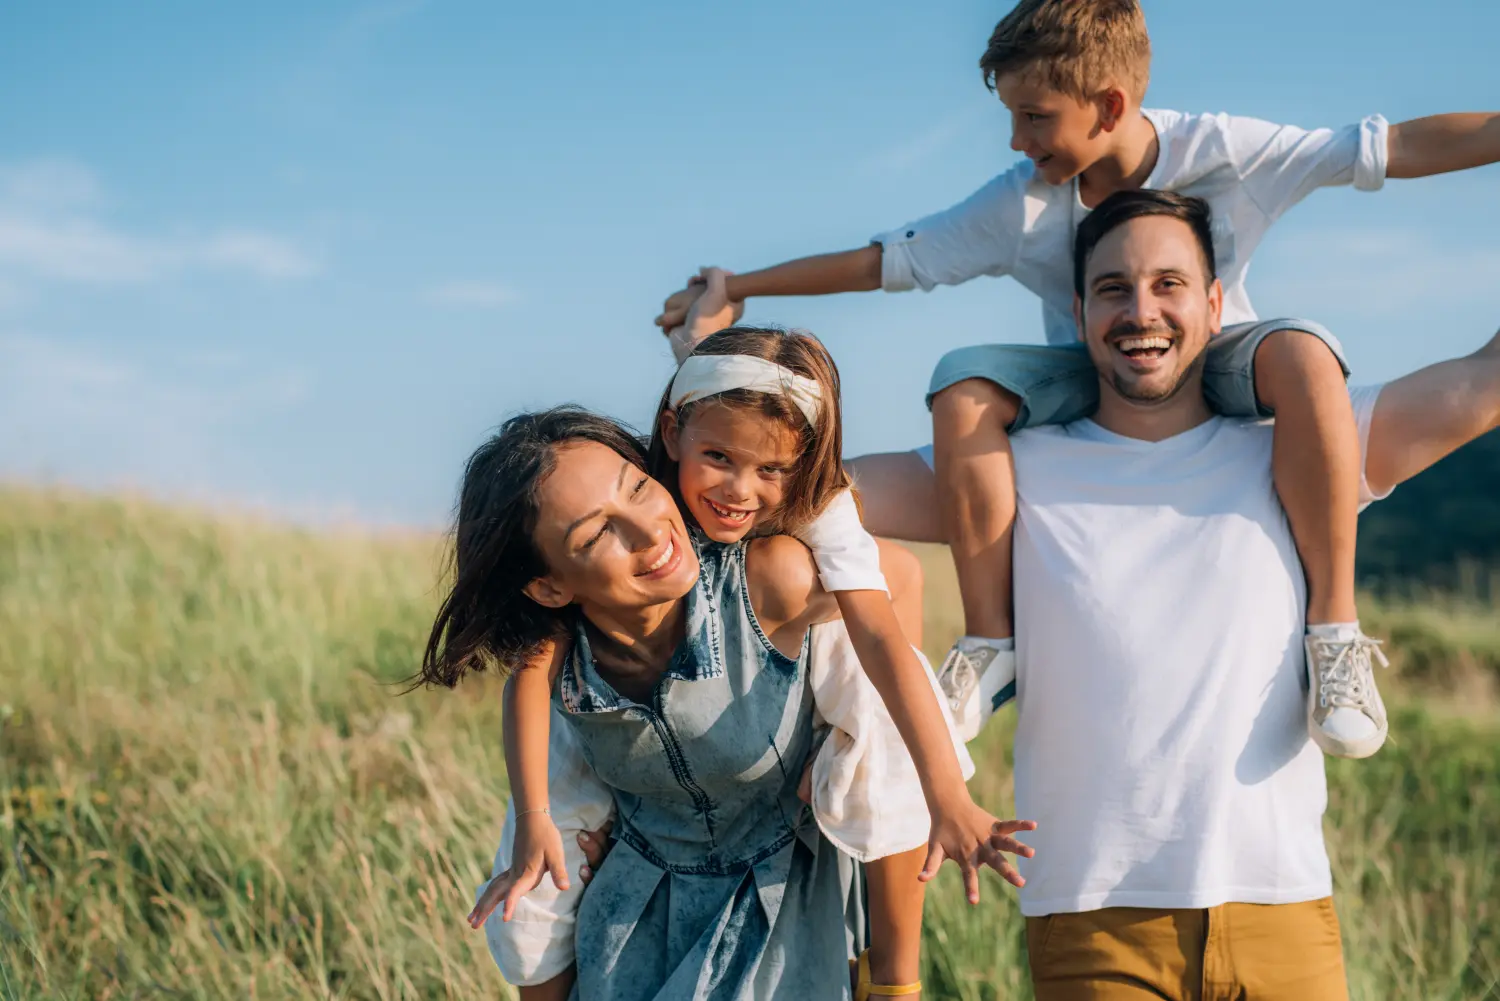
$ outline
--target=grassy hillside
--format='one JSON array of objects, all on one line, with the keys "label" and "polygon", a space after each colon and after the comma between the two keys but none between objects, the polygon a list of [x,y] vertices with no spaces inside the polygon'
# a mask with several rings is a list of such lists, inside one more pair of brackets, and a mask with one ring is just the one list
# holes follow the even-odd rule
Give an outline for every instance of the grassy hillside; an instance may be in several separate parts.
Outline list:
[{"label": "grassy hillside", "polygon": [[[412,671],[432,610],[441,551],[437,539],[317,535],[115,501],[0,491],[0,999],[255,998],[458,999],[508,997],[480,937],[461,921],[475,887],[487,874],[505,803],[495,688],[480,682],[463,691],[397,696],[390,684]],[[1474,605],[1382,606],[1371,617],[1396,640],[1398,669],[1416,689],[1464,691],[1464,699],[1402,705],[1390,747],[1369,763],[1332,762],[1329,828],[1355,998],[1372,1001],[1495,997],[1500,976],[1500,749],[1491,697],[1500,663],[1496,609]],[[1015,898],[993,879],[978,911],[964,905],[950,872],[934,894],[928,920],[928,998],[1027,999]],[[992,732],[978,749],[977,794],[998,811],[1009,800],[1008,732]],[[938,652],[953,634],[954,601],[943,561],[929,551],[929,647]]]}]

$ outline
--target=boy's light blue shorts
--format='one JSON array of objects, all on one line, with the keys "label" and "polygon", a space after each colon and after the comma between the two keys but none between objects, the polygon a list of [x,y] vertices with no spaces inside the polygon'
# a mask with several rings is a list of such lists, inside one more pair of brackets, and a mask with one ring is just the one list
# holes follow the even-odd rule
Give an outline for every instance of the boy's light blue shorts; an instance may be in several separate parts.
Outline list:
[{"label": "boy's light blue shorts", "polygon": [[[1098,374],[1083,344],[1055,346],[981,345],[957,349],[942,357],[934,371],[927,397],[929,408],[934,395],[959,382],[977,377],[997,384],[1020,398],[1018,417],[1008,430],[1015,432],[1030,426],[1069,423],[1092,415],[1099,401]],[[1282,330],[1302,331],[1323,340],[1335,356],[1347,378],[1350,370],[1340,342],[1327,330],[1314,322],[1297,319],[1275,319],[1230,325],[1210,340],[1204,368],[1204,394],[1213,410],[1229,417],[1271,417],[1273,412],[1259,401],[1254,380],[1254,358],[1259,346],[1269,334]]]}]

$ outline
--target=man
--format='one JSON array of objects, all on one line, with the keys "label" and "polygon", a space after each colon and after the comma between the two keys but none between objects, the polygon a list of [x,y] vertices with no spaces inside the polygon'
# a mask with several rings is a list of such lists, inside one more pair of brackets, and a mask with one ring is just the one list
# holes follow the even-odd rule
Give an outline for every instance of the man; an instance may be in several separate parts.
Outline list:
[{"label": "man", "polygon": [[[1341,944],[1321,826],[1327,793],[1322,754],[1307,736],[1303,709],[1305,586],[1294,543],[1272,481],[1272,427],[1213,415],[1201,392],[1206,347],[1219,328],[1224,293],[1215,275],[1208,205],[1198,198],[1145,190],[1117,193],[1080,224],[1075,245],[1076,314],[1084,348],[1098,374],[1101,401],[1093,419],[1023,431],[1013,438],[1019,501],[1014,553],[1018,707],[1015,756],[1017,812],[1039,822],[1021,896],[1037,1001],[1242,998],[1320,1001],[1347,997]],[[1357,697],[1366,679],[1353,672],[1316,697],[1332,703]],[[1355,393],[1355,414],[1367,439],[1375,393]]]}]

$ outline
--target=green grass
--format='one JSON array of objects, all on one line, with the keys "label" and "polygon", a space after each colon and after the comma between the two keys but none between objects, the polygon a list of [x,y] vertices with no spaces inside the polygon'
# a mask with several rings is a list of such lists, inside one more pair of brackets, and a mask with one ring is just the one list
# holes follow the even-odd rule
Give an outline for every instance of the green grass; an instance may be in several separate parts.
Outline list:
[{"label": "green grass", "polygon": [[[119,501],[0,490],[0,999],[293,998],[508,998],[480,936],[462,922],[475,885],[486,876],[502,818],[504,791],[496,690],[491,683],[397,697],[392,684],[412,671],[435,601],[442,543],[427,537],[315,534]],[[1397,670],[1414,694],[1461,690],[1461,700],[1403,699],[1390,746],[1368,763],[1332,762],[1328,826],[1354,996],[1367,1001],[1500,997],[1500,740],[1492,696],[1500,658],[1500,614],[1476,602],[1370,606],[1368,618],[1392,637]],[[1021,930],[1012,895],[989,879],[984,906],[970,910],[947,872],[929,902],[927,998],[1028,999]],[[999,812],[1011,798],[1004,724],[981,741],[976,794]],[[951,580],[937,555],[929,551],[929,650],[940,653],[956,626]]]}]

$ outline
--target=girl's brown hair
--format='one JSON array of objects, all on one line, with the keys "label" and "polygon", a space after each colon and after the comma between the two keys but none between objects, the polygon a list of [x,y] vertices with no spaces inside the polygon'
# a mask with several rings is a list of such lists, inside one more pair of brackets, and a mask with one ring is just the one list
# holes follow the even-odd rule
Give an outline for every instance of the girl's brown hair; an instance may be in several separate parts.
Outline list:
[{"label": "girl's brown hair", "polygon": [[[782,394],[747,390],[734,390],[684,404],[674,411],[679,428],[686,425],[692,412],[703,406],[725,406],[778,421],[798,436],[798,461],[789,481],[783,505],[765,529],[765,534],[790,534],[813,521],[840,490],[849,489],[853,483],[842,465],[842,431],[839,372],[830,355],[816,338],[804,331],[766,327],[732,326],[709,336],[694,349],[692,355],[746,355],[770,361],[819,384],[822,399],[815,425],[810,425],[798,407]],[[647,453],[647,473],[669,489],[685,517],[692,517],[679,492],[678,463],[668,455],[662,433],[663,415],[672,410],[669,385],[658,408]]]}]

